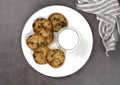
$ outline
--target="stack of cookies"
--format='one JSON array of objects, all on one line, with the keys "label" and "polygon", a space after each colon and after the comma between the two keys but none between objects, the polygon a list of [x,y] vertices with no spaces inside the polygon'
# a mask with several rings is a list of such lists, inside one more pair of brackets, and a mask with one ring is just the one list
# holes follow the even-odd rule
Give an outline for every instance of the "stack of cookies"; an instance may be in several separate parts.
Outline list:
[{"label": "stack of cookies", "polygon": [[55,68],[60,67],[64,62],[65,56],[64,52],[59,49],[52,49],[48,48],[48,44],[49,46],[54,39],[54,37],[53,32],[57,32],[64,27],[68,26],[67,25],[67,21],[64,15],[63,15],[59,13],[55,13],[51,14],[48,18],[49,19],[44,18],[40,18],[35,20],[33,24],[33,28],[34,34],[29,36],[26,41],[27,45],[28,45],[28,47],[34,51],[33,55],[34,59],[36,62],[36,63],[40,64],[44,64],[48,63],[51,66]]}]

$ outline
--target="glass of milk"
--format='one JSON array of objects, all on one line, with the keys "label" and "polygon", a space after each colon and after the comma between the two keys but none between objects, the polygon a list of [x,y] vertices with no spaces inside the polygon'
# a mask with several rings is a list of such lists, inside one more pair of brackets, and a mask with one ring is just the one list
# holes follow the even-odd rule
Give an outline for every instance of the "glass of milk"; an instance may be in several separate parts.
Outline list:
[{"label": "glass of milk", "polygon": [[65,52],[70,52],[74,51],[80,46],[81,40],[81,36],[78,30],[72,27],[68,27],[70,26],[66,27],[65,27],[60,30],[57,35],[57,44],[58,48],[64,51]]}]

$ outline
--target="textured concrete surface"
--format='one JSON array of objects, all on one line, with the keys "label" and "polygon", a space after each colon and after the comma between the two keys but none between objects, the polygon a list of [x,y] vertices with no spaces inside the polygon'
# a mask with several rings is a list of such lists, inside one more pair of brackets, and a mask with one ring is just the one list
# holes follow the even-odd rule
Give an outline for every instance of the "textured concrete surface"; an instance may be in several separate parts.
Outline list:
[{"label": "textured concrete surface", "polygon": [[23,55],[21,47],[21,35],[24,25],[28,19],[33,13],[42,8],[47,6],[54,5],[64,5],[75,9],[76,11],[75,3],[74,5],[75,0],[0,0],[0,85],[120,85],[120,40],[117,44],[117,50],[110,53],[110,58],[106,58],[105,51],[98,33],[98,29],[97,28],[99,21],[96,20],[94,15],[88,14],[83,12],[79,10],[76,10],[79,12],[87,19],[91,27],[93,33],[94,39],[94,44],[91,56],[87,63],[83,68],[72,75],[66,77],[60,78],[53,78],[45,76],[41,74],[36,71],[28,64]]}]

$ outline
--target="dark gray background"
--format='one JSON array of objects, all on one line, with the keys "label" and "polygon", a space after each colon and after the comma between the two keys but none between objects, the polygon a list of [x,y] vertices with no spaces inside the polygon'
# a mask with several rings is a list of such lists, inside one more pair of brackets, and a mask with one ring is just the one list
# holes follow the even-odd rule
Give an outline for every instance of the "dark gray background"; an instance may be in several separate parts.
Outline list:
[{"label": "dark gray background", "polygon": [[[98,33],[98,25],[99,21],[96,20],[94,15],[85,13],[81,11],[76,9],[75,3],[75,0],[0,0],[0,85],[120,85],[120,40],[117,44],[117,50],[110,53],[110,58],[106,58],[105,51]],[[36,71],[28,64],[23,55],[21,47],[21,35],[24,25],[30,16],[35,12],[42,8],[51,5],[64,5],[73,8],[81,13],[88,21],[91,27],[93,34],[94,40],[94,44],[92,53],[89,60],[83,68],[77,72],[69,76],[61,78],[53,78],[45,76],[41,74]]]}]

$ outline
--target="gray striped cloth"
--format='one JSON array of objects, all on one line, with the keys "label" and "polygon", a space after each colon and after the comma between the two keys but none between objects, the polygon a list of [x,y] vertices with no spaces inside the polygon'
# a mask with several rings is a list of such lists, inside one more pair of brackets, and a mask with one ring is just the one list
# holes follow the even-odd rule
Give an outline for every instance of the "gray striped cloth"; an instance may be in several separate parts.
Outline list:
[{"label": "gray striped cloth", "polygon": [[116,46],[116,42],[117,42],[120,35],[120,9],[118,0],[77,0],[76,3],[77,9],[79,9],[92,14],[96,14],[97,19],[100,21],[99,24],[99,29],[98,27],[100,37],[101,37],[103,44],[106,50],[106,55],[109,56],[108,52],[112,50],[113,50],[117,49],[115,48]]}]

